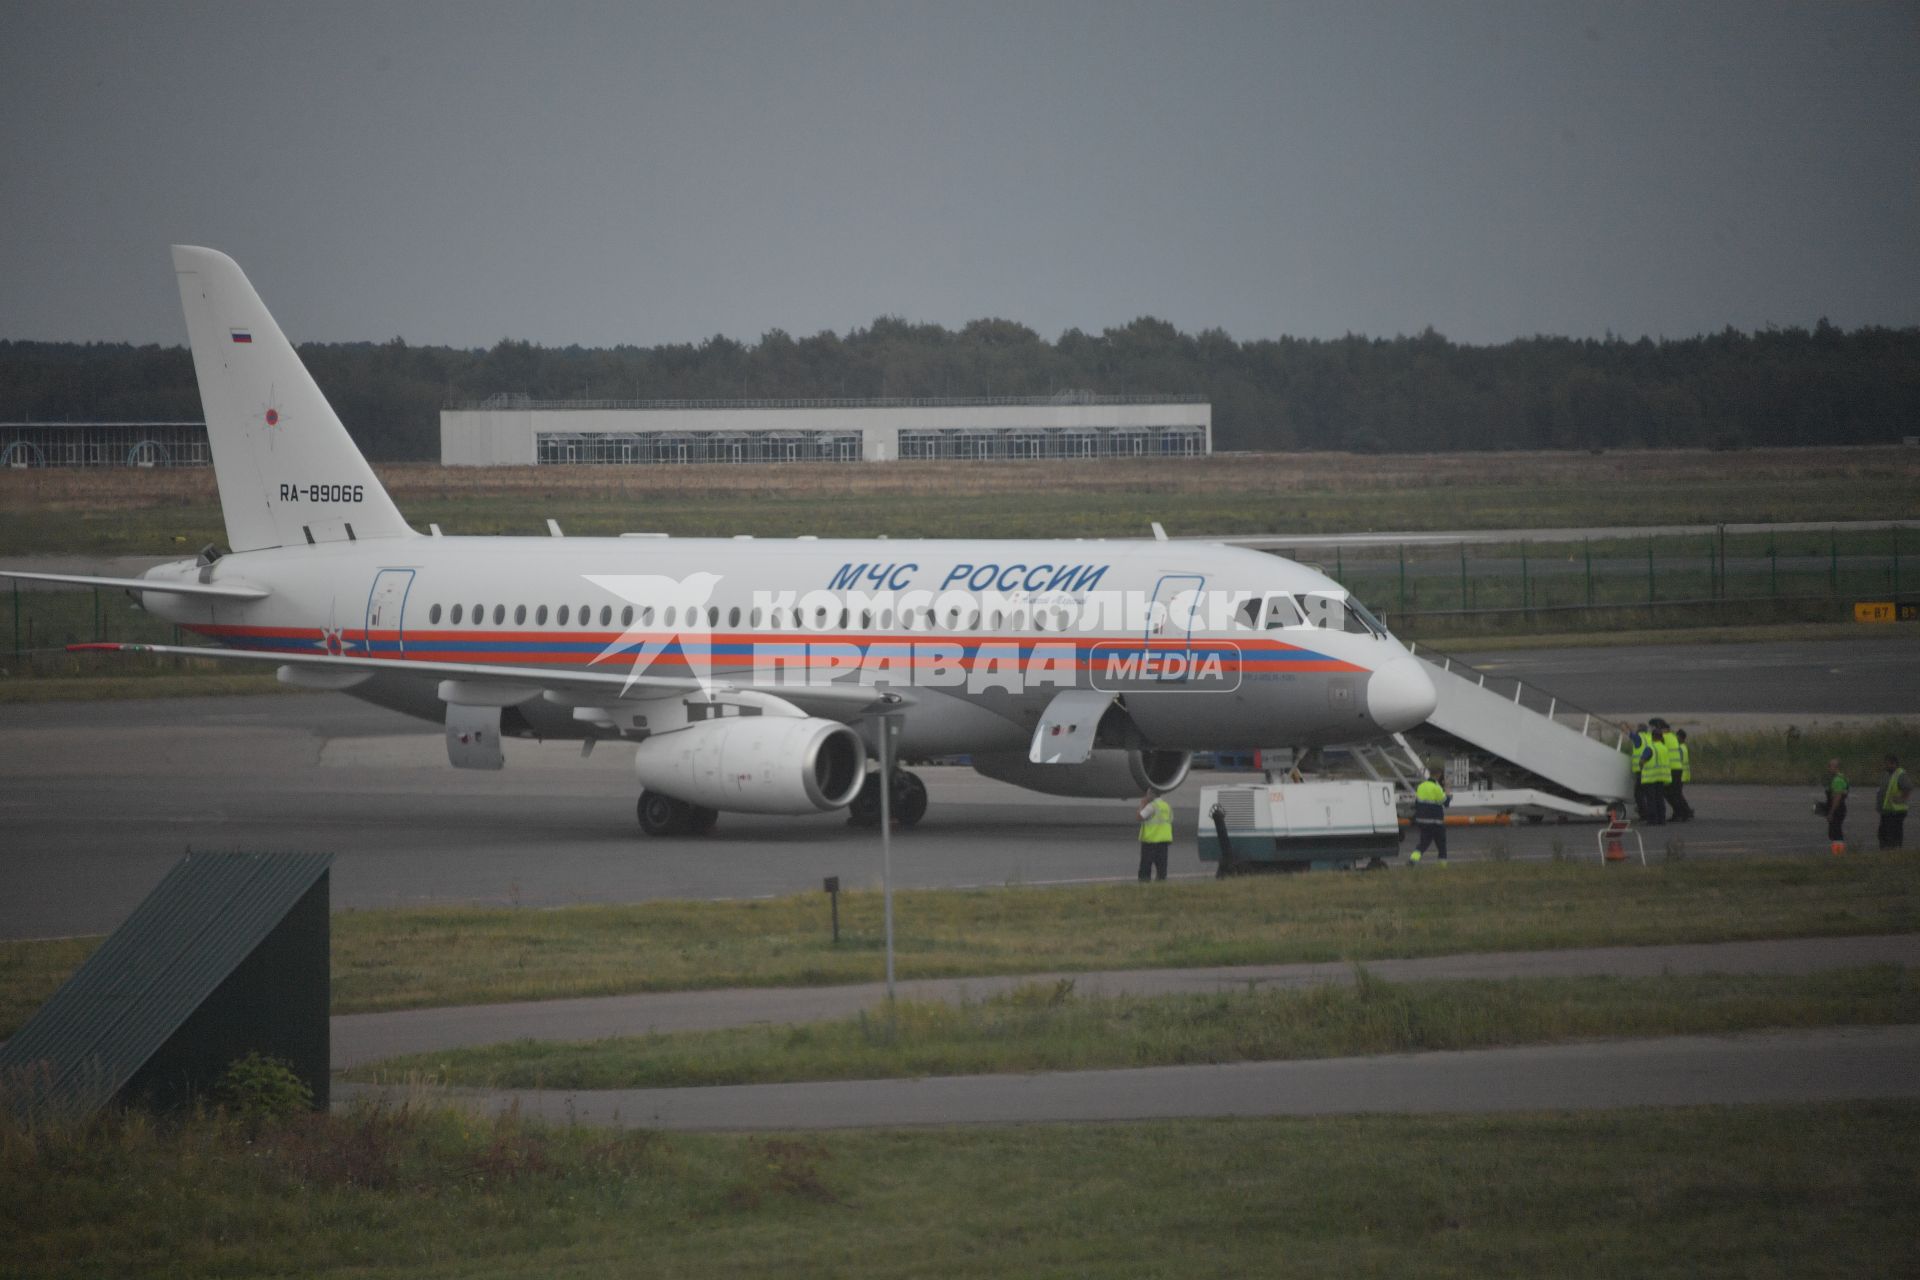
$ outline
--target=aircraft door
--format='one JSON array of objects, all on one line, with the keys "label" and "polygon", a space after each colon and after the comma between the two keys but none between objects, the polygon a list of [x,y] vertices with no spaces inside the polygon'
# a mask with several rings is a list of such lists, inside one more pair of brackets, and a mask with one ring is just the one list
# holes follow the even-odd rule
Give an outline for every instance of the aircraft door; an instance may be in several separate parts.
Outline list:
[{"label": "aircraft door", "polygon": [[409,569],[391,569],[378,571],[368,598],[365,622],[365,650],[369,656],[401,658],[405,656],[403,622],[405,603],[414,578],[414,571]]},{"label": "aircraft door", "polygon": [[1150,669],[1162,680],[1183,680],[1191,670],[1191,638],[1193,630],[1201,622],[1203,576],[1195,575],[1170,575],[1163,575],[1157,583],[1148,610],[1144,640],[1149,656]]}]

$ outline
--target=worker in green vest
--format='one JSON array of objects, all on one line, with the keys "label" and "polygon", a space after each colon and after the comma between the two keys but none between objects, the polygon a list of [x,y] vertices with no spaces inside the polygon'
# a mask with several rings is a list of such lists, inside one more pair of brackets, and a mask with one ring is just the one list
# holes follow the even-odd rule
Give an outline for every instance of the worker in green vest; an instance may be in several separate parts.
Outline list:
[{"label": "worker in green vest", "polygon": [[1644,822],[1647,818],[1648,809],[1642,771],[1642,754],[1649,740],[1648,725],[1641,723],[1636,726],[1627,740],[1627,752],[1632,780],[1634,803],[1637,818]]},{"label": "worker in green vest", "polygon": [[1647,735],[1647,742],[1640,755],[1642,780],[1646,809],[1643,819],[1648,825],[1663,825],[1666,821],[1666,788],[1672,777],[1671,759],[1661,735],[1666,726],[1664,720],[1656,719],[1649,722],[1653,731]]},{"label": "worker in green vest", "polygon": [[1824,801],[1831,855],[1842,856],[1845,852],[1844,826],[1847,814],[1847,804],[1850,786],[1840,767],[1841,762],[1837,757],[1828,761],[1828,778],[1826,783]]},{"label": "worker in green vest", "polygon": [[1669,728],[1663,734],[1663,741],[1668,749],[1671,777],[1666,789],[1666,796],[1674,822],[1688,822],[1694,817],[1693,811],[1684,794],[1684,786],[1690,779],[1690,751],[1684,730],[1676,731]]},{"label": "worker in green vest", "polygon": [[1445,812],[1451,798],[1440,781],[1440,770],[1436,767],[1429,770],[1429,776],[1416,787],[1413,821],[1419,833],[1416,847],[1409,855],[1409,864],[1417,866],[1431,843],[1436,849],[1438,862],[1444,866],[1448,861],[1445,822]]},{"label": "worker in green vest", "polygon": [[1150,789],[1143,797],[1137,812],[1141,823],[1139,830],[1140,852],[1138,874],[1139,881],[1144,883],[1154,878],[1163,881],[1167,878],[1169,849],[1173,836],[1171,806]]},{"label": "worker in green vest", "polygon": [[1903,826],[1912,792],[1912,781],[1894,753],[1887,753],[1885,757],[1886,776],[1881,783],[1877,797],[1880,817],[1878,833],[1878,846],[1882,851],[1904,848]]}]

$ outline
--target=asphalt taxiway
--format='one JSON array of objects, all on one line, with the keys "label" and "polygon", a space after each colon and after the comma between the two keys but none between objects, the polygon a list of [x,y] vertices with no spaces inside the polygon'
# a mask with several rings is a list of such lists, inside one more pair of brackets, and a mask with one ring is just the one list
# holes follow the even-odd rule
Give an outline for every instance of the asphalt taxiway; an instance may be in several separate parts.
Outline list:
[{"label": "asphalt taxiway", "polygon": [[[577,744],[508,743],[509,766],[496,774],[451,770],[434,728],[333,693],[12,706],[0,708],[0,940],[99,933],[112,929],[187,850],[333,851],[332,887],[335,909],[473,902],[535,907],[670,898],[746,897],[816,891],[828,875],[850,888],[879,885],[879,838],[831,814],[799,818],[728,814],[708,836],[650,840],[638,834],[628,753],[609,746],[582,760]],[[1497,674],[1518,676],[1584,706],[1662,713],[1681,726],[1740,716],[1802,724],[1920,714],[1912,641],[1893,634],[1884,639],[1823,643],[1494,651],[1467,657]],[[900,888],[1025,884],[1131,878],[1136,852],[1131,804],[1042,797],[949,766],[923,770],[933,800],[925,822],[894,840],[893,881]],[[1698,822],[1647,832],[1653,857],[1677,843],[1688,857],[1822,851],[1825,829],[1807,813],[1807,788],[1692,787]],[[1589,856],[1592,827],[1551,823],[1458,831],[1455,857],[1533,858]],[[1202,774],[1173,796],[1178,830],[1192,831]],[[1175,875],[1211,874],[1186,845],[1174,854]]]}]

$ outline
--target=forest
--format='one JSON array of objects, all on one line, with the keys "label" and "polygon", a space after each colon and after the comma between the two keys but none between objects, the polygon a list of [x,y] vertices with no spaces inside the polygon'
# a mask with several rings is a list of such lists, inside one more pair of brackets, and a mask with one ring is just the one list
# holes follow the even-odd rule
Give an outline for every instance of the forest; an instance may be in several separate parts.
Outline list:
[{"label": "forest", "polygon": [[[1216,328],[1189,335],[1154,317],[1092,334],[1070,329],[1052,343],[1019,322],[983,318],[956,330],[884,317],[863,329],[798,338],[774,329],[750,345],[725,337],[652,347],[547,347],[505,338],[487,350],[410,345],[403,340],[302,345],[299,353],[364,451],[381,460],[436,460],[439,409],[507,393],[542,399],[646,400],[1054,395],[1071,393],[1201,395],[1212,402],[1215,450],[1433,453],[1481,450],[1860,445],[1920,433],[1920,328],[1791,327],[1663,340],[1529,338],[1487,347],[1456,344],[1430,329],[1414,336],[1236,340]],[[0,341],[0,422],[200,420],[201,406],[185,347]]]}]

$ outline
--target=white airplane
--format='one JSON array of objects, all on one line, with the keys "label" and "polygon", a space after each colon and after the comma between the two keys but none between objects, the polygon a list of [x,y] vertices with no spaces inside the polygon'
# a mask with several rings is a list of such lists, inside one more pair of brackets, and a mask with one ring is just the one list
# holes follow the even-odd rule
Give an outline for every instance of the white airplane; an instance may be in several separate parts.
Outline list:
[{"label": "white airplane", "polygon": [[[124,587],[144,609],[214,641],[218,648],[129,644],[78,646],[272,664],[287,685],[336,690],[444,725],[449,762],[461,768],[501,768],[503,737],[632,742],[640,825],[651,836],[705,831],[722,811],[796,814],[847,809],[855,822],[878,821],[881,735],[890,733],[887,759],[967,753],[979,773],[1048,794],[1126,798],[1179,785],[1195,749],[1261,744],[1308,746],[1361,741],[1411,728],[1430,715],[1436,695],[1420,664],[1332,579],[1291,561],[1245,549],[1164,540],[1088,541],[568,538],[421,536],[406,523],[236,263],[209,248],[173,248],[229,544],[127,579],[20,573],[8,576]],[[926,788],[911,772],[891,771],[891,812],[909,826],[926,811]]]}]

